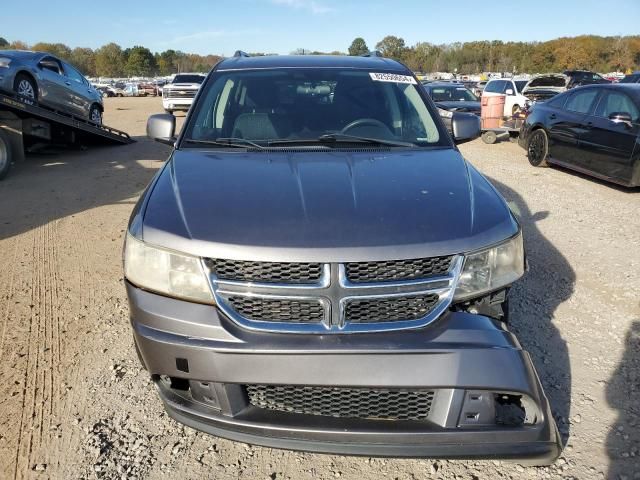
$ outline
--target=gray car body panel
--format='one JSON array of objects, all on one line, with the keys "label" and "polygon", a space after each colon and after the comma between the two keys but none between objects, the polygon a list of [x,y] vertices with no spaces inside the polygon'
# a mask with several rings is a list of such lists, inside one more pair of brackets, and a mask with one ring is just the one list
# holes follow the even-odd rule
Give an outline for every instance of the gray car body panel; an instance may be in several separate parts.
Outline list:
[{"label": "gray car body panel", "polygon": [[149,197],[144,214],[142,239],[151,244],[204,257],[270,261],[310,261],[333,262],[398,259],[445,255],[478,250],[513,236],[519,228],[503,199],[483,176],[464,160],[455,148],[440,148],[431,150],[391,150],[367,153],[327,152],[290,153],[271,151],[262,153],[222,150],[177,150],[148,193]]},{"label": "gray car body panel", "polygon": [[[513,392],[530,396],[540,408],[539,423],[523,428],[499,429],[446,429],[391,422],[375,423],[327,418],[317,419],[266,413],[249,408],[230,416],[214,412],[197,402],[186,401],[158,383],[158,390],[168,412],[174,418],[193,427],[220,436],[267,446],[346,454],[413,456],[438,456],[460,458],[496,456],[537,464],[551,463],[562,449],[548,404],[528,355],[504,325],[485,317],[461,312],[448,312],[434,324],[421,330],[344,336],[288,335],[243,330],[221,315],[214,306],[188,303],[146,292],[127,283],[135,341],[149,373],[229,385],[258,383],[262,384],[400,388],[404,387],[467,390],[481,389]],[[178,369],[177,358],[188,360],[189,372]]]}]

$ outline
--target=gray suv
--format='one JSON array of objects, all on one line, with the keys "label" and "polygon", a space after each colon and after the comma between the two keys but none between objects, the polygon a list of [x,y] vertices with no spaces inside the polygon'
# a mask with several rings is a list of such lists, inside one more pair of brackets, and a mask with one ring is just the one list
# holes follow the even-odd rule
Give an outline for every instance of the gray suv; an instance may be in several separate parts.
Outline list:
[{"label": "gray suv", "polygon": [[[529,357],[506,327],[508,286],[524,274],[525,263],[521,227],[495,188],[463,158],[439,117],[436,108],[406,66],[381,57],[250,57],[240,53],[219,63],[204,81],[179,137],[174,138],[175,118],[164,113],[150,117],[147,128],[150,137],[175,146],[171,156],[141,197],[131,217],[124,250],[124,267],[136,348],[171,418],[217,436],[266,446],[331,453],[412,457],[503,458],[538,464],[551,463],[560,453],[559,437],[548,404]],[[479,136],[479,118],[468,115],[452,120],[456,142]]]}]

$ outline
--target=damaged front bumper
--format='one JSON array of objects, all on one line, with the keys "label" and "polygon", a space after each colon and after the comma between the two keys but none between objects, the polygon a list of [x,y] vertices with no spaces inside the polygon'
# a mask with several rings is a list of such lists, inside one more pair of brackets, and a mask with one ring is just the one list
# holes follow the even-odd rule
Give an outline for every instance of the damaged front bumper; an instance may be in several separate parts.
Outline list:
[{"label": "damaged front bumper", "polygon": [[319,335],[262,333],[244,330],[218,312],[215,307],[190,303],[155,295],[127,285],[135,342],[145,366],[151,373],[169,415],[186,425],[217,436],[270,447],[330,453],[376,456],[507,459],[537,465],[552,463],[561,452],[560,439],[545,396],[528,354],[501,324],[483,316],[450,311],[427,328],[398,332]]}]

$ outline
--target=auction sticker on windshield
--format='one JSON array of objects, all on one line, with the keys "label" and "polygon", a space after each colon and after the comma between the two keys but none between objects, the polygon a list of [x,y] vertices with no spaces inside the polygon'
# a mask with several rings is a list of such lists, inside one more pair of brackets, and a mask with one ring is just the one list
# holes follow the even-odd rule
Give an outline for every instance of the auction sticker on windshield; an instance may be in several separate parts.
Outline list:
[{"label": "auction sticker on windshield", "polygon": [[418,84],[414,77],[406,75],[402,75],[389,73],[379,73],[369,72],[370,76],[374,81],[389,82],[395,83],[414,84]]}]

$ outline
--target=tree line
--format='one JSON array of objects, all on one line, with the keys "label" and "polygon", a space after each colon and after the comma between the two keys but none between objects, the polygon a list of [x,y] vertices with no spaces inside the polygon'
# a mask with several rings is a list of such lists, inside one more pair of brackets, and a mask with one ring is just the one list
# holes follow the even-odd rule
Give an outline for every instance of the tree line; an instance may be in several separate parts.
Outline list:
[{"label": "tree line", "polygon": [[9,42],[0,36],[0,49],[16,49],[40,51],[50,53],[72,64],[85,75],[91,77],[113,77],[167,75],[180,72],[208,72],[222,57],[215,55],[198,55],[169,49],[160,53],[152,53],[148,48],[141,46],[136,46],[124,49],[115,43],[109,43],[97,49],[78,47],[72,49],[63,43],[47,43],[41,42],[31,45],[19,41]]},{"label": "tree line", "polygon": [[[587,69],[600,72],[620,71],[624,72],[640,69],[640,36],[606,37],[591,35],[565,37],[543,42],[505,42],[498,40],[443,44],[438,45],[427,42],[419,42],[409,47],[403,38],[391,35],[384,38],[374,46],[385,56],[402,61],[412,70],[420,72],[455,72],[462,74],[489,72],[537,73],[560,71],[568,69]],[[38,43],[30,45],[20,41],[10,42],[0,36],[0,49],[27,49],[49,52],[73,64],[87,76],[115,77],[165,75],[181,72],[207,72],[223,57],[216,55],[199,55],[170,49],[156,54],[141,45],[123,49],[113,42],[96,49],[78,47],[73,49],[61,43]],[[370,52],[364,38],[357,37],[348,48],[348,55],[361,55]],[[320,54],[324,52],[299,49],[292,54]],[[336,55],[342,52],[329,52]]]},{"label": "tree line", "polygon": [[[374,46],[385,56],[403,61],[411,70],[423,72],[456,72],[466,74],[485,72],[541,73],[558,72],[569,69],[585,69],[600,72],[623,71],[632,71],[640,68],[640,36],[606,37],[591,35],[585,35],[576,37],[565,37],[543,42],[526,42],[478,41],[437,45],[426,42],[420,42],[410,48],[401,37],[387,36]],[[349,48],[349,53],[353,55],[362,54],[369,50],[365,42],[360,36],[354,40]]]}]

